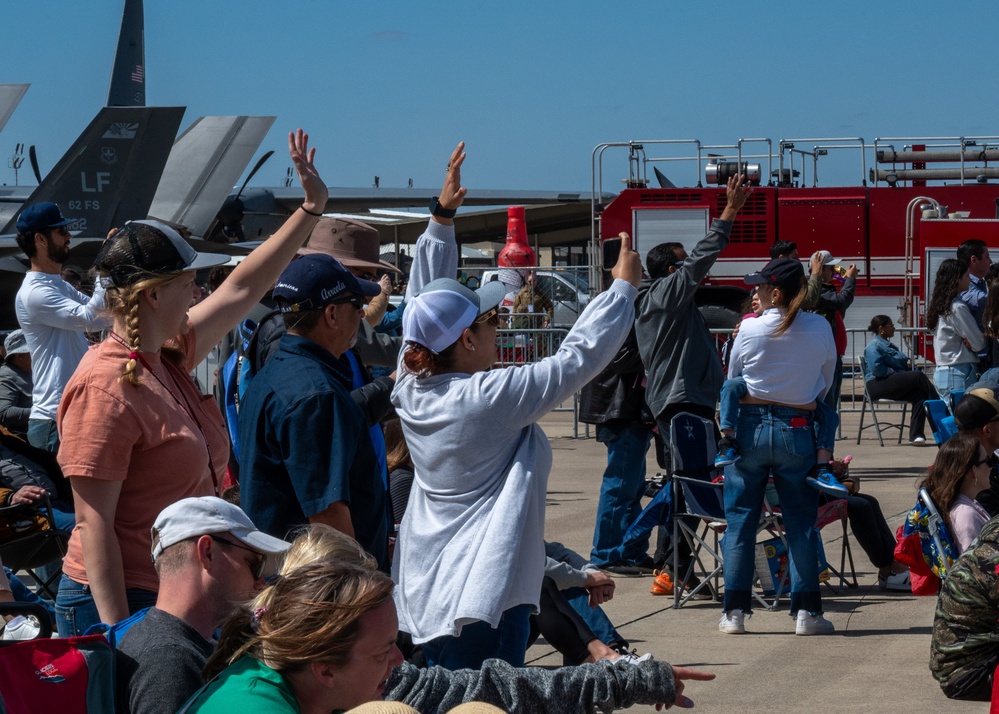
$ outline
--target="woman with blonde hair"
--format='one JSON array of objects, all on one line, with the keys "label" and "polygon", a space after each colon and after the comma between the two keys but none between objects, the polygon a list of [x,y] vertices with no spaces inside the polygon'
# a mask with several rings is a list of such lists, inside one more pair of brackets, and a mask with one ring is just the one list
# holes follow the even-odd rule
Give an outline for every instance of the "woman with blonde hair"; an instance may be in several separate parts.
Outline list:
[{"label": "woman with blonde hair", "polygon": [[920,487],[926,488],[949,528],[959,554],[965,552],[990,518],[989,514],[974,498],[989,487],[992,459],[975,435],[970,433],[959,433],[946,441],[939,450],[933,465],[926,473],[920,483]]},{"label": "woman with blonde hair", "polygon": [[403,659],[396,645],[397,623],[392,596],[393,585],[389,576],[372,569],[335,561],[319,561],[285,572],[259,594],[250,608],[240,609],[223,624],[218,646],[206,665],[205,675],[214,678],[184,709],[192,714],[236,711],[299,712],[305,714],[345,710],[381,698],[390,673]]},{"label": "woman with blonde hair", "polygon": [[113,330],[105,341],[87,352],[66,388],[57,415],[62,444],[57,458],[73,489],[78,523],[70,540],[56,604],[60,636],[80,635],[95,622],[115,623],[155,601],[158,581],[150,559],[150,529],[157,514],[166,506],[185,497],[217,495],[228,458],[228,439],[217,404],[199,390],[189,374],[231,328],[261,299],[308,237],[329,195],[314,165],[315,149],[308,149],[308,136],[300,130],[289,135],[289,152],[305,191],[305,202],[272,237],[251,253],[213,294],[192,307],[200,292],[195,282],[195,272],[229,260],[225,255],[199,254],[171,227],[158,221],[131,221],[103,244],[94,265],[107,286],[106,301],[113,318]]}]

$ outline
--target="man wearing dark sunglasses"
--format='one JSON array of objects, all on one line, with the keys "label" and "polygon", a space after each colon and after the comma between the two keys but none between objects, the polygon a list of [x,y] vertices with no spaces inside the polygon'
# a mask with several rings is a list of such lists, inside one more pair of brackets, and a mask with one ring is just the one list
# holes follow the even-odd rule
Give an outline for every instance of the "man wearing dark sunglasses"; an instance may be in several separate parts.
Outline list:
[{"label": "man wearing dark sunglasses", "polygon": [[374,556],[383,570],[388,571],[388,503],[385,486],[364,413],[351,396],[352,374],[350,363],[343,358],[358,330],[365,300],[380,293],[379,284],[358,278],[336,258],[318,252],[296,258],[280,277],[273,292],[287,329],[278,344],[278,349],[252,380],[239,411],[241,504],[262,531],[284,538],[295,527],[312,522],[325,523],[353,537]]},{"label": "man wearing dark sunglasses", "polygon": [[30,267],[15,298],[15,312],[26,338],[32,361],[33,385],[33,401],[28,424],[27,439],[32,445],[54,454],[58,449],[58,436],[55,423],[56,413],[63,390],[88,347],[84,332],[110,327],[110,320],[104,312],[104,291],[100,285],[95,286],[93,298],[81,293],[61,277],[62,266],[69,257],[70,246],[69,219],[64,218],[57,204],[46,202],[24,207],[17,220],[17,243],[30,260]]},{"label": "man wearing dark sunglasses", "polygon": [[118,636],[116,675],[120,711],[141,714],[177,711],[201,684],[201,670],[215,648],[214,633],[235,603],[248,599],[263,586],[263,577],[278,570],[278,558],[286,552],[290,544],[261,532],[239,507],[214,497],[186,498],[164,509],[154,521],[152,557],[160,581],[156,605],[129,618],[134,623]]}]

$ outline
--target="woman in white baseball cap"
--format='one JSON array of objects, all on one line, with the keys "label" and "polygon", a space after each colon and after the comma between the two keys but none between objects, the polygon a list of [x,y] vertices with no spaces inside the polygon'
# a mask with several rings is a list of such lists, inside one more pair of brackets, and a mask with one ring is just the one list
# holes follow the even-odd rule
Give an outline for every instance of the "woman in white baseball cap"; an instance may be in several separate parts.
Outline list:
[{"label": "woman in white baseball cap", "polygon": [[104,243],[94,263],[107,287],[106,302],[115,322],[107,340],[88,351],[65,389],[56,418],[62,439],[58,460],[74,491],[78,526],[71,535],[56,604],[60,636],[80,635],[94,622],[115,623],[155,601],[158,581],[150,559],[150,529],[157,514],[166,506],[185,497],[217,495],[228,458],[228,440],[217,405],[201,392],[188,373],[264,295],[307,238],[326,203],[328,191],[315,168],[306,133],[289,133],[289,152],[306,193],[305,202],[275,234],[237,266],[218,290],[192,307],[199,294],[194,271],[227,262],[229,256],[197,253],[173,227],[155,220],[129,222]]},{"label": "woman in white baseball cap", "polygon": [[467,191],[460,184],[460,167],[465,157],[462,142],[452,154],[441,196],[430,205],[434,216],[417,244],[403,318],[404,349],[393,397],[413,459],[415,475],[406,515],[401,525],[393,572],[401,627],[422,645],[430,663],[452,668],[479,667],[486,658],[501,658],[517,666],[523,665],[530,612],[537,608],[545,560],[543,538],[546,483],[553,459],[546,436],[535,422],[593,378],[614,357],[633,323],[641,265],[626,236],[611,288],[593,300],[555,354],[537,363],[494,371],[498,306],[508,287],[493,281],[475,293],[456,282],[458,255],[452,220]]}]

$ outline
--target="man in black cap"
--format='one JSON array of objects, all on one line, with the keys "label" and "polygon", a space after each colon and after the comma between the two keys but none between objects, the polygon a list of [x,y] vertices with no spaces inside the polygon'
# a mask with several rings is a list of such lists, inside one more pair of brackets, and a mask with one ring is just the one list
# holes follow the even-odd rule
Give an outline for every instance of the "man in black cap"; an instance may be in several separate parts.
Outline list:
[{"label": "man in black cap", "polygon": [[377,283],[357,278],[336,259],[322,253],[296,258],[279,278],[272,295],[279,305],[288,331],[280,338],[278,349],[250,383],[239,414],[242,507],[262,531],[283,539],[296,526],[317,522],[327,524],[355,538],[377,560],[381,569],[388,571],[388,509],[385,483],[381,475],[364,415],[351,396],[351,373],[349,364],[341,358],[356,335],[365,301],[381,292]]},{"label": "man in black cap", "polygon": [[[976,436],[989,454],[999,449],[999,383],[981,381],[971,386],[954,408],[954,418],[959,430]],[[989,488],[978,495],[976,499],[989,513],[993,518],[999,515],[999,470],[993,457],[991,468]]]},{"label": "man in black cap", "polygon": [[32,445],[53,453],[57,452],[59,443],[55,417],[64,388],[87,348],[84,332],[91,330],[100,330],[110,325],[110,319],[104,312],[104,289],[98,283],[92,297],[82,294],[59,275],[70,251],[70,234],[67,228],[71,221],[65,218],[56,203],[35,203],[22,210],[17,221],[17,243],[32,263],[15,298],[15,312],[26,339],[31,357],[33,376],[33,402],[28,424],[27,439]]}]

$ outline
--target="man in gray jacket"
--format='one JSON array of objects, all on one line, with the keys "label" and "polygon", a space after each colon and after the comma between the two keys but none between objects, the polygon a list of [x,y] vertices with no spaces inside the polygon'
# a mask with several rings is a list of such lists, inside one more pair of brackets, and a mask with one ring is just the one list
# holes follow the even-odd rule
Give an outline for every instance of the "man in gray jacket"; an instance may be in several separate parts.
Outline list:
[{"label": "man in gray jacket", "polygon": [[[721,363],[714,341],[694,299],[696,291],[727,244],[733,221],[752,190],[742,175],[731,177],[727,185],[727,203],[720,217],[714,220],[707,235],[695,245],[689,256],[681,244],[669,242],[656,245],[647,254],[646,269],[652,280],[651,285],[640,290],[637,302],[635,327],[639,351],[647,373],[646,402],[655,418],[663,447],[659,463],[669,471],[672,460],[669,450],[670,421],[679,413],[686,411],[714,422],[717,401],[723,380]],[[667,557],[668,529],[660,527],[655,561],[661,564]],[[690,553],[685,541],[674,545],[679,548],[680,570],[685,572]]]},{"label": "man in gray jacket", "polygon": [[720,217],[714,220],[708,233],[695,247],[689,256],[680,243],[663,243],[652,248],[647,255],[646,268],[652,280],[651,285],[640,292],[637,304],[636,331],[639,350],[647,371],[646,401],[657,420],[661,436],[668,438],[670,420],[679,412],[689,412],[713,421],[723,378],[720,361],[714,341],[694,301],[697,289],[728,242],[733,220],[752,190],[741,175],[730,179],[727,186],[727,204]]}]

